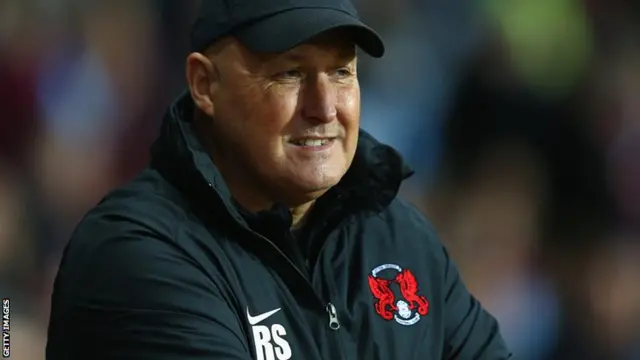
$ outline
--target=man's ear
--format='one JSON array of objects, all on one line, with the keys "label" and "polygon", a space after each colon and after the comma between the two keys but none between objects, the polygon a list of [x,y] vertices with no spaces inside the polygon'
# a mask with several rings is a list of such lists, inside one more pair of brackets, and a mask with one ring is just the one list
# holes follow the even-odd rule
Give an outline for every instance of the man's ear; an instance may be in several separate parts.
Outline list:
[{"label": "man's ear", "polygon": [[214,117],[215,109],[212,95],[218,84],[217,72],[212,60],[201,53],[195,52],[187,56],[186,65],[186,73],[189,89],[193,100],[196,106],[205,114],[210,117]]}]

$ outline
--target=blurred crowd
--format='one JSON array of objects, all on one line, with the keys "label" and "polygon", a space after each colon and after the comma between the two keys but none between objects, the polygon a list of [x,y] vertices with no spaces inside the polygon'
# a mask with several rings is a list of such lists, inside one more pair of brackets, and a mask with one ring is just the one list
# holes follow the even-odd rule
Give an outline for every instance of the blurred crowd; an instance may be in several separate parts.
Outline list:
[{"label": "blurred crowd", "polygon": [[[630,0],[356,0],[361,16],[382,34],[389,47],[384,60],[361,59],[360,69],[363,100],[362,127],[384,142],[395,146],[416,169],[416,175],[402,188],[402,195],[425,211],[440,232],[472,293],[499,319],[506,339],[521,360],[640,360],[640,210],[640,2]],[[184,89],[184,62],[196,1],[154,0],[2,0],[0,8],[0,296],[12,298],[12,357],[18,360],[43,359],[50,290],[61,253],[76,223],[108,190],[130,179],[144,164],[166,105]]]}]

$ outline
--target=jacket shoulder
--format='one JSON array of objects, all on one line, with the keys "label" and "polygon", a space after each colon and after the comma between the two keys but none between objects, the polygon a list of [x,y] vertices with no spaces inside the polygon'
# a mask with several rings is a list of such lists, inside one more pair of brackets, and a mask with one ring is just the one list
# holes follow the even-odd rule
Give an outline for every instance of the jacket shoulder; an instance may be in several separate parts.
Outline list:
[{"label": "jacket shoulder", "polygon": [[[152,273],[156,280],[162,278],[170,279],[178,275],[179,271],[194,271],[191,277],[201,273],[201,266],[186,249],[181,238],[182,230],[190,221],[188,209],[182,205],[175,189],[153,170],[145,170],[129,183],[109,193],[99,204],[89,211],[78,225],[64,249],[54,287],[54,303],[64,307],[80,301],[80,295],[110,294],[102,289],[111,283],[125,284],[125,280],[112,281],[108,279],[125,278],[132,280],[141,274]],[[129,299],[143,299],[143,296],[127,297]],[[134,291],[136,286],[131,285],[127,291]],[[138,283],[141,284],[153,283],[147,280]],[[79,291],[83,287],[88,291]],[[115,292],[110,297],[117,297]],[[96,284],[102,284],[100,289]]]},{"label": "jacket shoulder", "polygon": [[394,256],[400,261],[418,262],[423,263],[426,259],[433,271],[441,272],[446,262],[445,257],[446,251],[435,228],[422,212],[409,202],[401,199],[395,199],[384,210],[373,215],[368,215],[364,218],[360,218],[353,223],[355,227],[352,233],[363,241],[376,243],[378,249],[386,249],[384,250],[371,251],[367,253],[379,262]]},{"label": "jacket shoulder", "polygon": [[65,250],[54,284],[51,306],[47,353],[50,358],[69,358],[69,353],[77,354],[72,358],[131,358],[135,355],[146,358],[161,359],[193,358],[194,352],[214,358],[233,353],[243,354],[247,349],[242,331],[237,322],[226,295],[220,288],[220,278],[214,277],[186,250],[180,239],[182,227],[189,221],[187,208],[182,206],[170,187],[154,174],[145,171],[131,183],[110,193],[102,202],[89,212],[77,228]]},{"label": "jacket shoulder", "polygon": [[[177,231],[187,219],[187,212],[175,190],[156,171],[149,169],[145,169],[135,178],[125,185],[110,192],[93,208],[89,210],[76,227],[65,248],[60,266],[66,272],[72,272],[81,271],[88,261],[96,256],[106,256],[105,248],[111,248],[116,247],[124,241],[137,241],[148,253],[160,248],[172,248],[180,253],[180,247],[177,242]],[[114,258],[110,261],[119,260]]]},{"label": "jacket shoulder", "polygon": [[188,219],[185,205],[178,192],[156,171],[152,169],[145,169],[135,178],[125,185],[110,192],[92,209],[87,213],[77,227],[72,237],[76,238],[89,237],[94,238],[102,234],[107,234],[111,236],[120,234],[125,235],[130,232],[143,231],[151,232],[166,238],[173,238],[179,223]]},{"label": "jacket shoulder", "polygon": [[405,200],[397,198],[393,200],[385,211],[379,214],[380,219],[389,226],[393,226],[402,238],[407,239],[415,239],[429,246],[440,248],[442,247],[438,232],[433,225],[423,213],[416,206]]}]

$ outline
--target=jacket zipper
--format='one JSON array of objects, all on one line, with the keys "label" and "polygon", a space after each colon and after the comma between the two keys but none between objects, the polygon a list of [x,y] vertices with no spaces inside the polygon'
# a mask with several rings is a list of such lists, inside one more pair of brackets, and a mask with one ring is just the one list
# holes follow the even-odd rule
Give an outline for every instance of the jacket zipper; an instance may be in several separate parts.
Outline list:
[{"label": "jacket zipper", "polygon": [[[343,337],[338,331],[341,327],[336,307],[331,303],[327,303],[326,310],[329,314],[329,328],[334,331],[334,336],[337,340],[341,360],[342,359],[348,359]],[[331,232],[326,230],[328,228],[338,228],[346,221],[345,218],[336,216],[328,219],[327,223],[334,223],[333,219],[340,219],[335,222],[335,227],[325,226],[317,232],[309,234],[310,238],[309,241],[313,243],[319,236]],[[315,257],[313,267],[317,266],[318,260],[326,245],[326,240],[325,240],[314,255]],[[329,285],[329,289],[330,293],[329,296],[332,297],[335,293],[333,286]],[[335,200],[340,200],[341,196],[339,195]],[[313,269],[310,269],[310,273],[313,273]]]},{"label": "jacket zipper", "polygon": [[[337,342],[336,345],[341,356],[340,359],[348,359],[345,356],[345,347],[342,336],[338,331],[341,327],[341,326],[336,308],[334,304],[330,302],[325,303],[315,290],[310,280],[309,275],[305,275],[290,257],[270,240],[266,237],[256,232],[251,231],[272,246],[281,256],[285,258],[289,265],[295,269],[298,275],[302,277],[316,298],[322,305],[329,316],[329,320],[328,324],[331,334]],[[330,294],[330,298],[334,293],[331,289]],[[310,274],[310,270],[306,273]]]},{"label": "jacket zipper", "polygon": [[331,303],[327,303],[326,310],[329,314],[329,328],[336,331],[340,329],[340,325],[337,313],[335,306]]},{"label": "jacket zipper", "polygon": [[337,330],[340,328],[340,324],[335,306],[330,302],[326,302],[318,295],[309,279],[289,257],[277,246],[270,240],[264,236],[256,232],[250,230],[251,233],[257,236],[261,239],[265,241],[273,248],[277,251],[279,255],[283,257],[287,262],[296,272],[304,281],[313,294],[316,300],[324,310],[328,313],[329,317],[329,328],[333,330]]},{"label": "jacket zipper", "polygon": [[[279,247],[266,237],[250,229],[242,227],[247,231],[253,235],[265,241],[281,255],[287,262],[304,281],[308,288],[314,296],[315,300],[319,303],[320,307],[326,311],[333,308],[333,312],[329,312],[329,327],[332,328],[337,326],[336,330],[340,327],[337,314],[335,307],[332,303],[326,302],[318,295],[309,279],[299,268]],[[208,184],[209,188],[213,188],[213,184],[204,178],[205,182]]]},{"label": "jacket zipper", "polygon": [[345,359],[345,348],[341,334],[337,333],[341,326],[339,320],[338,314],[334,304],[330,302],[324,302],[322,298],[318,295],[309,279],[289,257],[277,246],[270,240],[264,236],[256,232],[250,230],[250,232],[257,236],[261,239],[265,241],[281,255],[296,272],[304,281],[311,291],[316,299],[319,303],[329,315],[329,320],[328,324],[329,328],[334,334],[337,341],[341,359]]},{"label": "jacket zipper", "polygon": [[327,306],[327,312],[330,314],[329,327],[332,331],[333,329],[334,336],[337,340],[337,346],[339,350],[340,358],[343,359],[347,359],[345,347],[343,340],[342,334],[338,332],[341,326],[338,317],[337,311],[335,307],[331,302]]}]

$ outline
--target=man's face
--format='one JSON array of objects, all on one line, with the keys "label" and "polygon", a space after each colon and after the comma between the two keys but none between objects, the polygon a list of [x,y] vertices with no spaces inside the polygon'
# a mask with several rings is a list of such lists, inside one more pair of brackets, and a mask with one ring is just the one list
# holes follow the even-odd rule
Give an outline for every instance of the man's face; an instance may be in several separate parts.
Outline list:
[{"label": "man's face", "polygon": [[225,174],[231,172],[256,177],[255,181],[280,196],[292,197],[284,201],[309,201],[339,182],[352,162],[357,147],[360,105],[360,91],[356,71],[356,54],[353,42],[338,40],[346,37],[341,33],[330,32],[284,53],[264,55],[251,52],[234,40],[230,40],[220,51],[210,57],[216,79],[210,87],[213,124],[214,160]]}]

